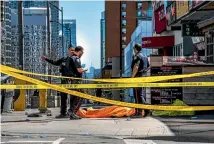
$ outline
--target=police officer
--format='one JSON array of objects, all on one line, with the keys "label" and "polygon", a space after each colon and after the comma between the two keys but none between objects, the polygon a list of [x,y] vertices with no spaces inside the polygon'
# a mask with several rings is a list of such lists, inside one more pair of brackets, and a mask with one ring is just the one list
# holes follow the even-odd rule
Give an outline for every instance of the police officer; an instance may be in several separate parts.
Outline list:
[{"label": "police officer", "polygon": [[[81,60],[80,59],[84,52],[84,50],[81,46],[77,46],[75,49],[74,55],[71,56],[70,59],[71,62],[70,62],[72,66],[72,70],[75,76],[75,77],[80,78],[82,78],[83,73],[87,71],[89,69],[82,68],[81,64]],[[70,112],[70,117],[71,121],[73,119],[81,119],[81,117],[77,116],[77,112],[79,109],[82,103],[82,98],[74,96],[71,96],[70,99],[70,107],[69,114]],[[71,81],[73,82],[71,83],[76,84],[80,84],[80,80],[75,80],[77,79]],[[80,91],[79,89],[78,91]]]},{"label": "police officer", "polygon": [[[68,55],[67,57],[63,57],[55,61],[47,58],[44,56],[42,56],[42,60],[44,60],[51,64],[56,66],[60,66],[60,71],[63,77],[64,76],[72,77],[73,75],[70,68],[69,63],[69,57],[71,57],[74,53],[75,48],[71,46],[71,47],[68,48]],[[56,116],[56,118],[64,118],[68,117],[67,112],[67,95],[68,94],[60,92],[62,93],[60,93],[61,97],[60,115]],[[67,84],[69,80],[67,79],[62,79],[61,82],[61,84]]]},{"label": "police officer", "polygon": [[[141,49],[141,45],[135,44],[134,49],[134,55],[133,57],[131,66],[132,70],[132,78],[137,77],[142,77],[145,73],[146,72],[145,65],[147,65],[147,61],[145,61],[143,57],[142,57],[140,53],[142,48]],[[134,95],[135,101],[135,103],[140,104],[145,104],[146,102],[146,95],[143,93],[142,88],[138,87],[139,88],[133,88]],[[142,109],[136,109],[135,114],[131,117],[142,117]],[[144,110],[144,117],[148,115],[149,111],[148,110]]]}]

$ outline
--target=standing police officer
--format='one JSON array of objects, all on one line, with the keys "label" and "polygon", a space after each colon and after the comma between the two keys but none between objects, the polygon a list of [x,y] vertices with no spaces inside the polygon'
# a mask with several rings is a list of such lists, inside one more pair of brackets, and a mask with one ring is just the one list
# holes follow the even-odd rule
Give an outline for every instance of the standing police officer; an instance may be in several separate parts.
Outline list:
[{"label": "standing police officer", "polygon": [[[81,64],[81,60],[80,59],[84,52],[84,50],[81,46],[77,46],[75,49],[75,50],[74,54],[70,57],[70,63],[72,63],[71,66],[72,66],[72,70],[74,74],[74,76],[78,78],[82,78],[83,73],[87,71],[89,69],[86,69],[82,68]],[[81,117],[77,116],[77,112],[79,109],[82,103],[82,98],[74,96],[71,96],[70,99],[70,107],[69,114],[70,112],[70,117],[71,121],[73,119],[81,119]],[[72,84],[80,84],[80,80],[74,79],[73,81],[72,79]]]},{"label": "standing police officer", "polygon": [[[146,72],[148,61],[145,61],[145,60],[141,55],[140,53],[142,48],[141,49],[141,45],[135,44],[134,49],[134,54],[135,54],[133,58],[131,66],[132,70],[132,78],[137,77],[142,77]],[[138,87],[139,88],[133,88],[135,100],[135,103],[140,104],[145,104],[146,102],[146,95],[147,94],[143,93],[142,88]],[[136,109],[135,114],[131,117],[142,117],[142,109]],[[148,110],[144,110],[144,116],[147,116],[149,112]]]},{"label": "standing police officer", "polygon": [[[67,57],[63,57],[57,60],[56,61],[52,60],[49,59],[44,56],[42,56],[42,60],[44,60],[51,64],[56,66],[60,66],[60,71],[62,75],[62,76],[66,76],[71,77],[73,76],[73,74],[70,68],[69,60],[69,56],[70,58],[74,53],[75,48],[73,47],[69,47],[68,50],[68,55]],[[61,108],[60,113],[61,114],[55,117],[57,118],[65,118],[69,117],[67,115],[67,95],[68,94],[60,92],[62,93],[60,93],[61,97],[61,104],[60,108]],[[68,83],[68,79],[62,79],[61,82],[61,84],[66,84]]]}]

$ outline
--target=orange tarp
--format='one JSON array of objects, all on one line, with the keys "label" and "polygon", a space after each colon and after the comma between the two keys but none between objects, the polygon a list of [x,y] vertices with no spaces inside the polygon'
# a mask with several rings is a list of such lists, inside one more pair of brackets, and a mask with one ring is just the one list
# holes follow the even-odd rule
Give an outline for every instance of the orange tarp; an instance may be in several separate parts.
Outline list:
[{"label": "orange tarp", "polygon": [[88,108],[87,110],[83,109],[79,109],[78,113],[77,114],[82,117],[85,118],[100,118],[117,117],[128,117],[134,114],[135,113],[135,109],[133,108],[124,107],[114,106],[111,106],[107,107],[99,109]]}]

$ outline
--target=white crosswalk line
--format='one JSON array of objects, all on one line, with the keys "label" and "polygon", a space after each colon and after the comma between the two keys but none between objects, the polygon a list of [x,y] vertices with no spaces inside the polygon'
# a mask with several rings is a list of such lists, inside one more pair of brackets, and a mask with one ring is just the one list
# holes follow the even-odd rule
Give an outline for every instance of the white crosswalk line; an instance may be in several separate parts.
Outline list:
[{"label": "white crosswalk line", "polygon": [[54,141],[7,141],[9,142],[5,142],[8,143],[52,143]]},{"label": "white crosswalk line", "polygon": [[142,140],[130,139],[126,139],[124,140],[125,144],[158,144],[156,143],[151,140]]},{"label": "white crosswalk line", "polygon": [[60,142],[61,142],[66,138],[60,138],[58,139],[51,144],[60,144]]}]

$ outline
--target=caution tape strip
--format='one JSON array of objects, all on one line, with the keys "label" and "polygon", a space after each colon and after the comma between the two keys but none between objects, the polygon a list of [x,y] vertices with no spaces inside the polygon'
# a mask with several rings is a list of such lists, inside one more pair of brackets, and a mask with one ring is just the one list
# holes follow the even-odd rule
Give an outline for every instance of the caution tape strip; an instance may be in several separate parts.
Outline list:
[{"label": "caution tape strip", "polygon": [[76,79],[91,81],[98,82],[106,82],[111,83],[109,82],[116,83],[137,83],[148,82],[146,83],[155,82],[164,81],[168,80],[184,78],[194,77],[210,75],[214,75],[214,71],[203,72],[190,74],[177,75],[163,76],[153,76],[147,77],[129,78],[111,79],[86,79],[70,77],[61,76],[49,75],[40,74],[28,72],[20,70],[3,65],[0,65],[0,71],[3,68],[8,71],[12,71],[13,72],[25,74],[39,76],[52,77],[59,78]]},{"label": "caution tape strip", "polygon": [[214,106],[164,106],[152,105],[136,104],[124,102],[117,101],[103,98],[101,98],[90,95],[75,91],[67,89],[64,88],[56,85],[54,85],[44,82],[19,74],[9,71],[5,70],[7,69],[2,68],[2,73],[9,75],[16,78],[24,80],[31,83],[48,87],[51,89],[61,92],[76,96],[83,98],[88,99],[99,102],[104,103],[121,106],[127,107],[140,108],[145,109],[162,110],[181,111],[197,111],[210,110],[214,110]]},{"label": "caution tape strip", "polygon": [[[60,84],[55,86],[58,86],[69,89],[92,89],[101,88],[105,89],[116,88],[126,88],[143,87],[212,87],[214,86],[214,82],[182,82],[178,83],[133,83],[127,84],[123,83],[115,84],[114,83],[108,84]],[[46,87],[42,85],[2,85],[1,84],[0,89],[49,89],[49,87]]]}]

